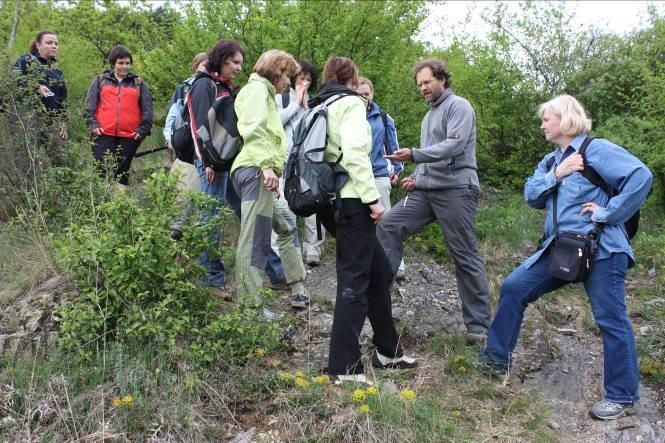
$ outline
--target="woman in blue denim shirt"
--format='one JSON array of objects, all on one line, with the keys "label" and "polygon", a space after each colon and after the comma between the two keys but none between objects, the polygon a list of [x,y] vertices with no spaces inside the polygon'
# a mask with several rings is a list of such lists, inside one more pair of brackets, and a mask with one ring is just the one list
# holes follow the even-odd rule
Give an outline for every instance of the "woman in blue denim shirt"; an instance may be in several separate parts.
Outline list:
[{"label": "woman in blue denim shirt", "polygon": [[[625,281],[627,268],[635,264],[624,224],[642,205],[651,187],[652,175],[644,164],[624,149],[606,140],[596,138],[589,144],[585,154],[587,163],[613,188],[619,190],[618,194],[611,198],[583,176],[584,162],[578,151],[591,127],[591,121],[578,101],[573,96],[561,95],[540,106],[539,111],[546,140],[558,145],[555,151],[546,155],[526,183],[524,193],[527,204],[538,209],[546,209],[545,240],[538,251],[510,274],[502,285],[496,314],[489,331],[486,348],[481,354],[481,359],[496,371],[507,371],[512,363],[512,353],[516,345],[526,307],[543,295],[564,286],[568,282],[551,276],[548,271],[550,247],[555,236],[567,231],[587,233],[593,230],[596,223],[604,224],[590,274],[585,278],[584,285],[597,324],[602,334],[604,355],[604,377],[605,397],[593,406],[590,412],[595,418],[608,420],[622,417],[638,399],[639,374],[635,340],[631,324],[626,312],[625,293]],[[557,233],[552,223],[553,199],[555,189],[557,196]]]}]

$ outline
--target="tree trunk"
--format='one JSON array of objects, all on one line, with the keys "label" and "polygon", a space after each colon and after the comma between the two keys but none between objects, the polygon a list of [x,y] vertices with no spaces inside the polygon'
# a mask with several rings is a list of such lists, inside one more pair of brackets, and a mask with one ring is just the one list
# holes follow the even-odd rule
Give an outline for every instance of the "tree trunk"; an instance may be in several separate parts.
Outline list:
[{"label": "tree trunk", "polygon": [[8,46],[9,51],[11,52],[13,48],[17,30],[19,19],[19,0],[15,0],[15,7],[14,16],[11,33],[10,36]]}]

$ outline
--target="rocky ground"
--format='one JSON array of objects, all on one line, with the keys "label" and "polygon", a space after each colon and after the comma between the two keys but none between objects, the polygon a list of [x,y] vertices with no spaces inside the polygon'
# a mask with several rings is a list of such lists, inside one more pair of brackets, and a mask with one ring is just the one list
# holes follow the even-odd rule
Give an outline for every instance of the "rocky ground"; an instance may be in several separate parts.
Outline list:
[{"label": "rocky ground", "polygon": [[[608,442],[665,442],[665,386],[640,386],[642,401],[636,406],[634,414],[615,421],[604,422],[591,419],[587,411],[602,395],[602,346],[600,337],[584,326],[579,304],[560,305],[543,303],[529,309],[525,318],[524,328],[515,355],[515,367],[506,382],[517,388],[535,392],[551,406],[551,412],[548,424],[563,441]],[[444,265],[410,261],[406,280],[395,288],[393,310],[394,317],[402,322],[409,334],[419,339],[453,333],[464,333],[460,304],[457,294],[454,274]],[[326,366],[330,326],[332,322],[331,308],[336,291],[334,262],[326,262],[309,270],[308,286],[314,295],[314,302],[310,311],[300,314],[305,321],[294,337],[297,351],[294,355],[303,369],[318,369]],[[371,329],[367,321],[361,336],[361,341],[366,348],[371,342]],[[557,318],[556,325],[549,323],[545,317]]]},{"label": "rocky ground", "polygon": [[[635,407],[635,414],[615,421],[603,422],[589,418],[587,410],[602,394],[602,351],[600,337],[585,323],[579,301],[570,304],[542,303],[528,310],[519,344],[515,356],[515,367],[505,382],[516,388],[534,392],[552,407],[547,423],[563,441],[608,442],[665,442],[665,386],[641,386],[642,401]],[[430,337],[464,332],[454,275],[445,265],[412,261],[408,265],[407,280],[394,288],[394,316],[412,339],[419,340]],[[0,355],[10,359],[19,351],[43,352],[54,346],[57,340],[53,309],[59,298],[75,295],[75,290],[60,277],[54,277],[20,297],[0,318]],[[296,365],[304,369],[313,370],[324,368],[326,364],[336,286],[334,262],[326,261],[319,266],[308,270],[308,285],[313,295],[312,307],[297,314],[299,322],[287,333],[293,345],[292,356]],[[371,341],[371,329],[367,322],[360,339],[366,349]],[[432,376],[424,368],[419,370],[424,378]]]}]

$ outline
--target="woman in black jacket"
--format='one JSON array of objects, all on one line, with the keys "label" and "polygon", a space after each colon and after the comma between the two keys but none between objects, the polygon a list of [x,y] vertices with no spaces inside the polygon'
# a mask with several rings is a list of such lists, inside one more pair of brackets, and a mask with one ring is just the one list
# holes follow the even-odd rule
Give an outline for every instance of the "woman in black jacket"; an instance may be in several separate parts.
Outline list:
[{"label": "woman in black jacket", "polygon": [[[238,88],[231,82],[241,72],[244,59],[244,50],[238,41],[221,39],[217,42],[208,55],[208,71],[199,72],[189,91],[186,104],[188,108],[193,141],[195,146],[194,164],[198,171],[201,191],[216,199],[219,205],[211,210],[210,214],[205,214],[204,218],[208,219],[216,214],[219,206],[224,205],[227,188],[228,172],[216,172],[210,165],[205,163],[201,141],[198,135],[200,129],[204,128],[210,133],[208,117],[208,112],[217,99],[226,96],[234,96]],[[211,254],[204,252],[199,259],[202,265],[207,269],[208,273],[205,283],[212,288],[212,294],[218,298],[227,299],[231,298],[231,294],[225,290],[225,269],[218,254]],[[221,237],[217,228],[214,234],[210,240],[214,248],[219,252]]]},{"label": "woman in black jacket", "polygon": [[67,140],[66,112],[67,90],[64,75],[55,65],[59,50],[59,43],[55,32],[44,30],[36,35],[29,48],[28,53],[21,55],[15,63],[15,69],[19,74],[18,84],[20,97],[17,101],[18,105],[16,111],[12,113],[14,128],[20,120],[23,124],[17,127],[27,127],[34,136],[27,138],[33,141],[35,146],[44,146],[53,162],[62,163],[62,140]]}]

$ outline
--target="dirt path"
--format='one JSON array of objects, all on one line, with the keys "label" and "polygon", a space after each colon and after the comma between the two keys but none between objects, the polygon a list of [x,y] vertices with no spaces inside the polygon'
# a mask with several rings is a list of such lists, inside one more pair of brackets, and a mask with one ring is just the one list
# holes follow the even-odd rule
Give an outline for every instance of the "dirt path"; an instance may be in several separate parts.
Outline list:
[{"label": "dirt path", "polygon": [[[600,337],[585,323],[582,306],[577,302],[561,306],[548,302],[529,308],[515,355],[515,366],[508,381],[513,387],[534,392],[551,407],[548,424],[563,441],[609,442],[665,442],[665,427],[663,405],[659,403],[658,395],[647,386],[640,385],[641,401],[636,407],[634,414],[615,421],[604,422],[591,419],[588,415],[588,408],[602,396],[602,347]],[[409,332],[418,339],[452,333],[462,333],[464,329],[454,276],[446,266],[428,263],[410,261],[407,280],[395,288],[393,316],[405,323]],[[304,369],[318,369],[326,366],[329,337],[336,286],[334,262],[326,261],[319,266],[308,270],[308,286],[312,292],[314,302],[310,311],[302,314],[305,326],[294,332],[293,339],[297,351],[294,356],[298,365]],[[367,321],[360,339],[365,348],[370,344],[371,330]],[[549,323],[546,318],[556,319],[556,325]]]}]

